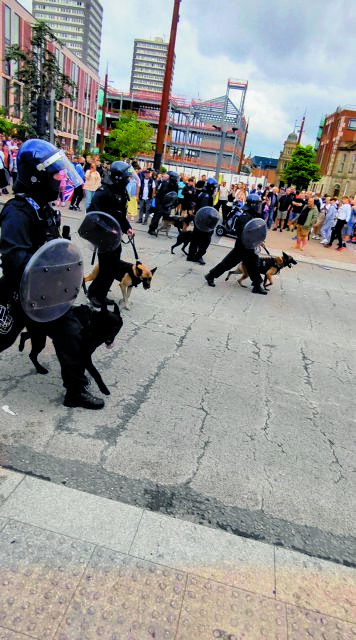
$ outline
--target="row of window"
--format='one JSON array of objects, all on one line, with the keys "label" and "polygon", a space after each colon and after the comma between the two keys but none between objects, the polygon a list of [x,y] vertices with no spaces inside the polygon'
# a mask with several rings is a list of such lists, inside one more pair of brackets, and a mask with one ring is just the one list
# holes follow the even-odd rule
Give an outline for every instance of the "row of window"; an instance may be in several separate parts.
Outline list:
[{"label": "row of window", "polygon": [[[80,17],[72,17],[48,14],[46,13],[38,13],[35,18],[41,18],[46,20],[47,24],[50,24],[49,20],[50,21],[61,22],[67,22],[74,23],[78,25],[84,25],[84,20]],[[55,25],[56,27],[59,25]]]}]

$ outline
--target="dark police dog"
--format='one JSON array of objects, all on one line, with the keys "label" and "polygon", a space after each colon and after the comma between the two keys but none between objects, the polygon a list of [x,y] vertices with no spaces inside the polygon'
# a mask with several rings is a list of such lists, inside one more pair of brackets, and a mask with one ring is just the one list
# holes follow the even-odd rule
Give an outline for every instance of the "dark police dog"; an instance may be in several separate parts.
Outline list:
[{"label": "dark police dog", "polygon": [[[157,269],[157,267],[151,269],[138,260],[137,259],[135,264],[120,260],[117,265],[115,273],[114,279],[118,281],[122,293],[125,309],[129,309],[128,303],[132,288],[142,284],[144,289],[146,290],[150,288],[153,275]],[[84,282],[86,283],[95,279],[99,271],[99,266],[97,263],[91,273],[84,277]]]},{"label": "dark police dog", "polygon": [[[105,344],[107,348],[112,348],[116,337],[122,327],[123,323],[118,305],[114,302],[113,311],[109,311],[106,307],[102,307],[100,311],[96,311],[86,305],[82,305],[72,308],[69,313],[78,321],[78,327],[82,344],[83,362],[86,369],[96,382],[100,391],[106,395],[110,395],[110,392],[92,361],[92,356],[95,351],[100,345]],[[29,356],[35,367],[37,372],[41,374],[47,374],[49,371],[38,362],[38,355],[44,349],[46,342],[46,333],[40,323],[37,323],[32,326],[30,331],[22,332],[20,339],[19,350],[23,351],[25,343],[30,338],[32,347]]]},{"label": "dark police dog", "polygon": [[185,250],[187,246],[190,242],[192,237],[193,231],[188,230],[190,231],[180,231],[178,234],[177,239],[175,244],[171,246],[171,253],[174,254],[174,248],[178,247],[180,245],[184,245],[182,246],[182,250],[187,256],[188,254]]},{"label": "dark police dog", "polygon": [[[259,269],[261,274],[264,275],[264,280],[263,285],[265,289],[273,284],[272,280],[272,276],[278,274],[282,268],[286,267],[291,268],[292,265],[296,265],[297,261],[291,256],[282,251],[282,257],[275,257],[271,256],[265,257],[260,257],[260,262]],[[242,273],[242,277],[237,280],[240,286],[245,287],[242,282],[249,277],[246,267],[242,262],[235,270],[229,271],[227,276],[225,279],[227,282],[231,275]]]},{"label": "dark police dog", "polygon": [[163,218],[163,219],[160,225],[157,230],[156,234],[157,236],[159,232],[165,232],[167,236],[168,237],[170,237],[168,233],[172,226],[176,227],[179,230],[181,230],[183,226],[184,222],[184,218],[182,216],[176,215],[170,215],[169,217]]}]

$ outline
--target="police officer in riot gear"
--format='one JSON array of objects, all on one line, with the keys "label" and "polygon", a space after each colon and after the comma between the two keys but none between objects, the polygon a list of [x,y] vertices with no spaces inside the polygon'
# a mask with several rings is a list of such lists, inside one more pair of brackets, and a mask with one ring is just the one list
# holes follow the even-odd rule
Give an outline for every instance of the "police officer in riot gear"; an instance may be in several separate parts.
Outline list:
[{"label": "police officer in riot gear", "polygon": [[[127,186],[131,178],[136,175],[134,170],[131,165],[122,161],[115,161],[111,166],[104,184],[96,190],[87,212],[96,211],[107,213],[116,219],[124,233],[131,237],[134,233],[126,216],[127,208],[127,203],[130,198],[127,191]],[[98,275],[88,289],[88,296],[94,307],[101,307],[103,303],[110,304],[112,301],[107,298],[107,294],[113,282],[117,264],[120,260],[122,248],[120,244],[119,247],[113,251],[102,253],[98,252],[99,270]]]},{"label": "police officer in riot gear", "polygon": [[[197,262],[202,265],[206,264],[203,258],[211,242],[212,234],[214,228],[209,231],[204,231],[198,228],[198,227],[194,222],[193,235],[190,244],[187,259],[187,261]],[[214,194],[218,185],[217,181],[213,178],[208,178],[203,188],[197,197],[195,211],[195,215],[202,207],[212,207],[214,200]]]},{"label": "police officer in riot gear", "polygon": [[163,174],[163,178],[156,188],[155,201],[155,212],[152,218],[148,231],[149,235],[157,235],[157,230],[161,217],[166,218],[170,212],[167,212],[163,202],[165,195],[171,192],[175,192],[178,193],[178,183],[179,177],[177,173],[173,171],[169,171],[168,174]]},{"label": "police officer in riot gear", "polygon": [[259,257],[254,249],[247,249],[242,240],[243,229],[248,222],[254,218],[260,218],[260,199],[255,193],[248,196],[242,211],[238,213],[236,217],[235,228],[237,235],[234,248],[229,252],[221,262],[214,267],[204,276],[209,286],[215,287],[214,279],[220,276],[225,272],[231,269],[242,261],[246,267],[253,286],[252,292],[258,294],[266,295],[267,291],[261,287],[262,279],[259,270]]},{"label": "police officer in riot gear", "polygon": [[[75,187],[80,185],[82,180],[63,152],[44,140],[33,139],[25,142],[20,149],[17,159],[18,173],[14,188],[15,197],[6,203],[0,217],[1,231],[0,252],[2,256],[3,277],[0,282],[0,289],[14,292],[11,299],[17,300],[21,279],[26,266],[30,259],[43,244],[60,236],[59,223],[59,214],[48,204],[58,197],[60,183],[64,175]],[[87,390],[88,381],[85,375],[85,367],[80,351],[80,340],[78,340],[78,325],[68,312],[52,322],[41,323],[45,331],[52,339],[61,368],[63,384],[67,391],[64,402],[64,406],[100,409],[104,406],[103,400],[92,396]],[[26,315],[18,300],[16,306],[16,313],[23,315],[21,324],[29,329],[37,324]]]}]

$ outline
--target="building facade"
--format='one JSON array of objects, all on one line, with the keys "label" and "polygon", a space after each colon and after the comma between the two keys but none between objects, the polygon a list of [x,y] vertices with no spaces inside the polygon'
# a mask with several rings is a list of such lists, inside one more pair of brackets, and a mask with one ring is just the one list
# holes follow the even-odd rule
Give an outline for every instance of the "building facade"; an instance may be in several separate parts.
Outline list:
[{"label": "building facade", "polygon": [[298,143],[298,136],[293,130],[288,136],[284,143],[283,149],[280,154],[277,165],[275,178],[277,186],[284,186],[283,171],[291,159],[292,154],[296,147]]},{"label": "building facade", "polygon": [[158,93],[162,93],[168,49],[168,43],[164,43],[163,38],[157,37],[152,40],[140,39],[134,39],[134,46],[130,86],[130,93],[137,91],[152,91]]},{"label": "building facade", "polygon": [[[188,100],[171,95],[169,113],[167,118],[166,135],[162,163],[172,169],[184,172],[189,175],[214,174],[221,149],[222,130],[224,125],[224,141],[221,166],[222,175],[230,175],[238,173],[246,128],[246,123],[241,106],[237,108],[233,102],[224,96],[206,101]],[[138,118],[150,123],[154,128],[153,144],[155,143],[160,111],[161,95],[146,91],[125,93],[109,88],[108,93],[106,120],[106,135],[111,130],[123,110],[134,110],[137,114]],[[138,154],[137,159],[143,161],[153,161],[154,151],[150,154]]]},{"label": "building facade", "polygon": [[315,145],[316,153],[316,161],[321,167],[322,179],[318,182],[312,184],[312,188],[323,195],[327,194],[332,196],[347,195],[354,196],[356,192],[356,109],[349,107],[338,107],[334,113],[328,115],[322,120]]},{"label": "building facade", "polygon": [[[59,65],[63,73],[72,78],[76,83],[77,87],[73,94],[72,100],[66,99],[56,104],[57,116],[61,124],[60,129],[55,132],[58,141],[63,147],[77,151],[96,148],[96,110],[99,81],[97,74],[66,48],[60,49],[51,43],[52,49],[56,54]],[[24,50],[29,49],[34,18],[17,0],[0,0],[0,57],[2,61],[1,70],[0,103],[7,113],[10,120],[16,123],[21,119],[22,107],[22,93],[21,84],[14,80],[15,68],[13,62],[4,62],[6,48],[17,43]]]},{"label": "building facade", "polygon": [[45,21],[57,37],[63,41],[70,50],[88,66],[97,73],[99,70],[103,14],[103,10],[102,6],[98,0],[33,0],[32,7],[33,15],[35,19]]}]

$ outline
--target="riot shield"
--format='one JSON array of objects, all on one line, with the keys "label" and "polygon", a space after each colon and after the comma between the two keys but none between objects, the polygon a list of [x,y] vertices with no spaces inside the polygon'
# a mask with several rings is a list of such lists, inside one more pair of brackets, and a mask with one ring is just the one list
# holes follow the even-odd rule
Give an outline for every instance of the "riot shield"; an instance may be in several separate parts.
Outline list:
[{"label": "riot shield", "polygon": [[242,242],[244,246],[248,249],[254,249],[263,243],[266,238],[267,232],[267,227],[265,221],[260,218],[253,218],[247,222],[243,229],[241,237]]},{"label": "riot shield", "polygon": [[178,194],[174,191],[170,192],[168,192],[164,197],[162,201],[162,203],[165,209],[173,208],[175,204],[178,197]]},{"label": "riot shield", "polygon": [[84,219],[78,230],[78,234],[84,239],[88,241],[98,252],[103,253],[115,250],[120,245],[122,233],[120,225],[115,218],[108,214],[103,212],[95,211],[87,214]]},{"label": "riot shield", "polygon": [[210,206],[204,206],[197,211],[194,218],[194,223],[200,231],[207,232],[212,232],[216,225],[219,220],[218,214],[215,208]]},{"label": "riot shield", "polygon": [[83,263],[81,255],[77,247],[70,240],[60,239],[54,239],[40,247],[27,264],[20,285],[20,299],[23,310],[33,320],[39,322],[49,322],[63,316],[78,296],[83,278]]}]

